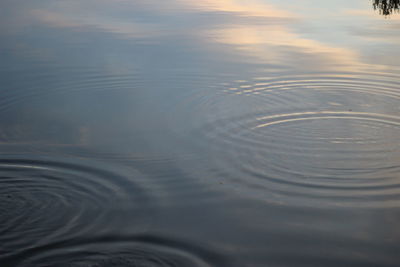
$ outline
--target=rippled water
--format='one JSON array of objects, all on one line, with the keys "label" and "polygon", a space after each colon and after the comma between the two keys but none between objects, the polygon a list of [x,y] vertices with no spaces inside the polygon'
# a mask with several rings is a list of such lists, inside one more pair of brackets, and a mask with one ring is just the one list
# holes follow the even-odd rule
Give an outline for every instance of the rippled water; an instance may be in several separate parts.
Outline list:
[{"label": "rippled water", "polygon": [[68,1],[40,0],[26,1],[5,0],[0,3],[0,267],[104,266],[398,266],[400,246],[400,114],[399,1],[348,1],[202,0],[135,1],[77,0]]}]

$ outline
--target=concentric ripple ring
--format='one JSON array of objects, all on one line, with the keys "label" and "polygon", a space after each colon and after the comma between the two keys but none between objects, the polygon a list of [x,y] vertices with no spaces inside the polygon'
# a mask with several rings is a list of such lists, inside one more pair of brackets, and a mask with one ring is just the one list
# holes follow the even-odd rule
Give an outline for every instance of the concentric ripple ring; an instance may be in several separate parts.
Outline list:
[{"label": "concentric ripple ring", "polygon": [[107,168],[99,167],[100,163],[53,158],[8,157],[3,157],[0,162],[0,258],[14,255],[28,248],[36,246],[53,239],[57,240],[65,236],[80,235],[89,231],[95,231],[97,226],[96,222],[116,205],[123,207],[127,202],[131,207],[133,203],[145,204],[148,198],[144,190],[131,178],[137,178],[139,173],[123,173],[107,164]]},{"label": "concentric ripple ring", "polygon": [[[310,111],[282,114],[267,115],[253,114],[243,117],[215,122],[201,131],[202,135],[206,136],[211,150],[210,160],[221,179],[235,188],[240,188],[240,192],[264,197],[268,200],[293,204],[298,203],[314,205],[318,204],[347,206],[351,205],[386,206],[398,206],[400,195],[400,182],[398,178],[400,174],[400,146],[397,139],[400,134],[400,117],[392,115],[374,113],[324,110],[326,111]],[[314,203],[314,199],[318,199],[318,203]]]},{"label": "concentric ripple ring", "polygon": [[84,266],[94,266],[98,267],[121,266],[127,267],[132,266],[138,267],[145,266],[191,266],[195,267],[220,266],[228,266],[225,258],[214,252],[208,250],[197,244],[195,245],[182,241],[164,237],[162,236],[145,234],[147,235],[125,235],[121,236],[115,235],[110,235],[87,238],[88,239],[80,238],[72,240],[65,240],[30,249],[19,255],[18,259],[14,261],[15,266],[19,266],[23,267],[27,266],[34,267],[39,266],[43,267],[48,266],[69,266],[73,267]]}]

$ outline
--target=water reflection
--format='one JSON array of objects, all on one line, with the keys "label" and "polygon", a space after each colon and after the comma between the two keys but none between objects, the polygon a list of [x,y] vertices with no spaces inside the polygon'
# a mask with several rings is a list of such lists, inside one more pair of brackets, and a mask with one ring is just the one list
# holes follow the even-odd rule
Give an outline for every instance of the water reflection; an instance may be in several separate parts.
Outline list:
[{"label": "water reflection", "polygon": [[[295,12],[285,9],[274,3],[253,1],[244,3],[239,1],[225,0],[204,1],[200,3],[189,1],[171,1],[168,9],[159,10],[158,8],[152,9],[130,3],[120,6],[113,5],[108,2],[101,2],[97,4],[110,11],[100,16],[96,13],[86,14],[81,10],[88,10],[87,3],[75,2],[72,8],[67,5],[55,5],[51,8],[35,9],[29,13],[33,20],[46,27],[58,28],[76,31],[91,32],[101,32],[105,35],[110,34],[113,38],[126,39],[131,41],[150,44],[162,43],[167,46],[175,46],[181,56],[169,59],[174,65],[189,64],[189,57],[195,57],[200,54],[190,52],[193,47],[197,48],[200,44],[203,54],[212,54],[214,58],[228,57],[232,59],[237,58],[239,62],[244,62],[280,65],[295,65],[311,69],[336,69],[339,64],[341,68],[354,69],[359,63],[357,52],[350,48],[338,45],[333,45],[317,38],[312,38],[300,33],[297,28],[304,23],[304,18]],[[185,41],[181,43],[169,40],[169,34]],[[126,18],[127,10],[131,11],[134,16]],[[213,62],[208,66],[213,68],[217,64]],[[327,60],[332,64],[324,64]],[[183,53],[187,50],[189,54]],[[200,61],[196,59],[195,64]]]},{"label": "water reflection", "polygon": [[374,0],[373,6],[376,11],[378,9],[380,14],[385,15],[385,16],[390,15],[395,12],[397,13],[399,12],[400,2],[399,0]]},{"label": "water reflection", "polygon": [[[400,204],[400,134],[400,90],[397,21],[378,18],[366,0],[353,1],[203,0],[134,1],[124,0],[44,0],[20,1],[5,0],[0,3],[0,52],[0,102],[0,248],[0,266],[6,266],[74,266],[230,266],[290,266],[301,264],[309,266],[360,266],[398,264],[398,211]],[[399,8],[392,1],[375,1],[374,7],[385,15]]]}]

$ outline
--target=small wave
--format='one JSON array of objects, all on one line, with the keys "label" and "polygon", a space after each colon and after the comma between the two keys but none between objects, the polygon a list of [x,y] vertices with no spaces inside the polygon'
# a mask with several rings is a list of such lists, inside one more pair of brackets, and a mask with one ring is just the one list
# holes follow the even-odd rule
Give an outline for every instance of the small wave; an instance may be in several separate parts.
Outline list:
[{"label": "small wave", "polygon": [[237,80],[223,85],[221,91],[225,92],[226,96],[215,94],[214,105],[207,108],[214,112],[208,116],[204,114],[205,121],[202,127],[190,131],[190,136],[195,136],[197,147],[206,147],[208,167],[213,173],[212,177],[224,181],[225,186],[232,185],[232,189],[243,194],[285,204],[339,206],[374,206],[379,207],[398,206],[400,195],[400,184],[397,179],[400,172],[400,149],[398,138],[400,131],[400,119],[398,105],[400,94],[400,84],[397,76],[389,73],[316,73]]},{"label": "small wave", "polygon": [[[42,242],[64,236],[79,235],[86,232],[95,230],[97,225],[95,222],[101,222],[104,216],[117,204],[120,208],[127,204],[131,207],[142,205],[148,201],[148,197],[144,190],[129,176],[107,166],[107,168],[99,168],[98,163],[92,163],[79,159],[80,162],[64,159],[8,157],[3,156],[0,160],[0,249],[2,257],[13,255],[21,250],[34,246]],[[138,176],[138,173],[132,172],[128,175]]]},{"label": "small wave", "polygon": [[354,112],[322,111],[317,112],[304,112],[285,114],[281,114],[268,116],[257,118],[257,120],[261,123],[253,128],[260,128],[274,125],[275,124],[287,123],[292,122],[308,120],[327,119],[347,119],[364,120],[375,121],[383,123],[390,124],[394,126],[400,126],[400,117],[381,114],[361,112]]},{"label": "small wave", "polygon": [[26,74],[26,71],[19,72],[15,72],[3,74],[4,76],[8,75],[10,78],[7,79],[8,88],[2,91],[2,97],[0,101],[0,110],[4,111],[24,101],[39,100],[50,96],[65,95],[102,92],[120,90],[126,90],[124,91],[134,90],[143,86],[143,82],[136,73],[126,74],[106,74],[104,70],[98,69],[64,68],[66,69],[59,69],[60,73],[64,73],[61,78],[59,74],[49,73],[32,73]]},{"label": "small wave", "polygon": [[48,266],[96,266],[100,267],[119,266],[144,266],[180,266],[184,267],[189,266],[233,266],[228,264],[226,259],[213,251],[204,248],[198,245],[194,245],[181,241],[158,236],[146,235],[126,236],[109,235],[84,239],[65,240],[30,249],[18,255],[12,263],[16,266],[39,266],[43,267]]},{"label": "small wave", "polygon": [[202,131],[212,152],[210,157],[211,163],[218,172],[220,178],[226,179],[226,184],[246,185],[251,194],[263,195],[281,202],[313,203],[313,199],[319,199],[320,203],[338,205],[360,205],[360,202],[366,205],[397,205],[400,198],[400,183],[398,183],[400,148],[397,141],[400,130],[400,117],[383,114],[356,112],[321,111],[319,112],[302,112],[264,116],[252,115],[214,123]]},{"label": "small wave", "polygon": [[397,76],[387,74],[365,73],[344,73],[330,74],[312,73],[314,74],[309,74],[286,76],[282,76],[266,78],[255,78],[251,80],[243,80],[230,83],[225,86],[225,91],[240,95],[254,95],[265,94],[276,91],[293,90],[305,90],[309,89],[327,91],[343,91],[347,92],[351,91],[379,95],[385,95],[392,97],[399,98],[400,94],[400,84],[398,81]]}]

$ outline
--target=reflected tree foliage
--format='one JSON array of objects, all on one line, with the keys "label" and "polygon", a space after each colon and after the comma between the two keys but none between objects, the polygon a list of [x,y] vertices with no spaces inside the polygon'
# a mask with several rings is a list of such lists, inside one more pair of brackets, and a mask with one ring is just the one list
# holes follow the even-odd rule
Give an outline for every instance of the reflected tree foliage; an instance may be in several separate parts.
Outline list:
[{"label": "reflected tree foliage", "polygon": [[387,16],[395,12],[399,13],[400,1],[400,0],[374,0],[374,1],[373,5],[375,10],[379,10],[379,13],[383,15]]}]

